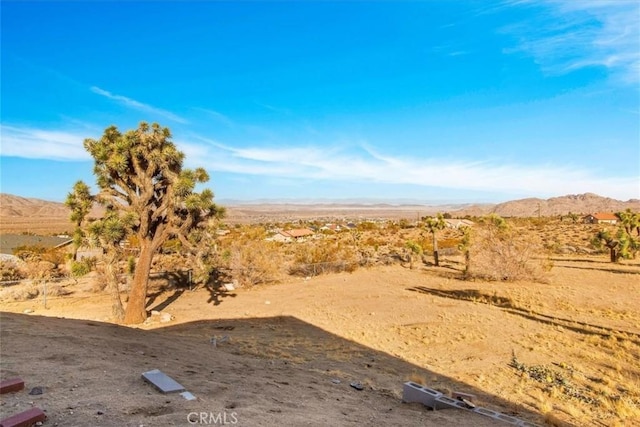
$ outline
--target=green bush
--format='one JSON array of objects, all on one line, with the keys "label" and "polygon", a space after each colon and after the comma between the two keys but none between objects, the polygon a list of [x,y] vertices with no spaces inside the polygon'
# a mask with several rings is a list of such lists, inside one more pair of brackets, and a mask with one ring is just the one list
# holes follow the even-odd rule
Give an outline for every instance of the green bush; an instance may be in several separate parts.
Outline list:
[{"label": "green bush", "polygon": [[81,277],[89,273],[92,269],[96,262],[90,258],[86,258],[79,261],[73,261],[71,267],[71,275],[74,277]]}]

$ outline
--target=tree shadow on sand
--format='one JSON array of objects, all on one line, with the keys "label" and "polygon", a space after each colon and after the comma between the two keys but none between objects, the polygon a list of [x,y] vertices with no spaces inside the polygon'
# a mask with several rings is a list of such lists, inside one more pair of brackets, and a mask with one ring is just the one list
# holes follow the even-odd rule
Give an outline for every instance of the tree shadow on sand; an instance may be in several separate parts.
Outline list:
[{"label": "tree shadow on sand", "polygon": [[[89,400],[103,411],[118,417],[119,425],[133,425],[143,419],[156,425],[183,425],[188,412],[234,410],[244,425],[361,425],[374,420],[376,425],[427,425],[432,426],[495,425],[490,418],[463,410],[431,411],[420,405],[402,403],[402,384],[412,377],[424,377],[427,387],[442,391],[451,390],[474,394],[480,406],[533,422],[542,423],[542,415],[528,407],[508,401],[465,383],[392,355],[344,338],[291,316],[279,316],[263,318],[204,320],[168,326],[148,331],[91,321],[53,318],[2,313],[2,355],[11,375],[34,371],[33,361],[20,356],[20,352],[32,348],[43,332],[53,329],[65,345],[55,349],[57,356],[84,354],[89,351],[96,356],[85,360],[87,379],[82,386],[91,391]],[[154,391],[140,377],[140,373],[159,367],[199,398],[197,407],[182,399],[169,399]],[[77,366],[60,365],[46,359],[39,359],[36,366],[40,382],[55,381],[60,391],[73,387]],[[52,388],[48,422],[65,424],[68,411],[56,396]],[[126,384],[127,393],[116,393],[101,382],[106,371],[117,384]],[[211,339],[220,330],[230,337],[225,343],[213,347]],[[95,410],[87,410],[85,426],[95,421]],[[81,423],[83,414],[79,407],[74,419]],[[140,396],[146,403],[142,405],[131,396]],[[362,390],[352,387],[352,383],[362,384]],[[22,329],[28,329],[31,334],[25,337]]]},{"label": "tree shadow on sand", "polygon": [[610,261],[603,259],[568,258],[556,257],[551,257],[549,261],[557,262],[563,264],[558,264],[558,268],[567,268],[600,271],[617,274],[640,274],[640,267],[637,263],[631,264],[617,264],[618,268],[612,268]]},{"label": "tree shadow on sand", "polygon": [[486,294],[476,289],[450,290],[446,290],[430,288],[423,286],[419,286],[406,289],[410,291],[428,294],[440,297],[476,303],[481,303],[498,307],[509,313],[552,326],[558,326],[579,333],[587,335],[596,335],[605,338],[609,338],[616,334],[625,334],[631,342],[640,345],[640,334],[588,323],[549,315],[522,308],[515,305],[511,299],[495,295]]},{"label": "tree shadow on sand", "polygon": [[[161,311],[165,309],[178,299],[187,290],[192,291],[198,288],[192,283],[192,274],[191,270],[185,270],[181,271],[175,271],[158,273],[154,274],[153,281],[162,281],[164,285],[156,286],[156,290],[148,295],[147,300],[146,307],[148,311]],[[221,303],[224,298],[231,297],[236,297],[236,294],[229,291],[225,285],[230,282],[230,276],[225,272],[221,270],[214,270],[208,282],[203,287],[209,291],[210,296],[207,302],[217,306]],[[152,307],[156,300],[167,293],[170,289],[173,293],[160,303]]]}]

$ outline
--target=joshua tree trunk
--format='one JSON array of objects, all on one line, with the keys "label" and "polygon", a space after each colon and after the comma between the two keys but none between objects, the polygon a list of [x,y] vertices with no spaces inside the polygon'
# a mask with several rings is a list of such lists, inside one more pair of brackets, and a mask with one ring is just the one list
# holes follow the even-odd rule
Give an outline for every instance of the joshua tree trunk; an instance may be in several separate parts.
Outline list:
[{"label": "joshua tree trunk", "polygon": [[132,284],[126,309],[124,319],[124,324],[138,324],[143,322],[147,319],[146,303],[148,280],[154,250],[150,242],[146,242],[141,245],[139,258],[136,267]]},{"label": "joshua tree trunk", "polygon": [[433,248],[434,262],[435,266],[439,266],[439,260],[438,247],[436,234],[437,233],[433,232]]},{"label": "joshua tree trunk", "polygon": [[470,252],[471,251],[467,250],[464,253],[465,260],[465,264],[464,277],[466,278],[470,277],[471,273],[471,257]]},{"label": "joshua tree trunk", "polygon": [[124,318],[124,311],[120,295],[119,285],[115,269],[115,256],[108,256],[106,260],[105,270],[105,274],[112,300],[112,314],[117,322],[121,322]]}]

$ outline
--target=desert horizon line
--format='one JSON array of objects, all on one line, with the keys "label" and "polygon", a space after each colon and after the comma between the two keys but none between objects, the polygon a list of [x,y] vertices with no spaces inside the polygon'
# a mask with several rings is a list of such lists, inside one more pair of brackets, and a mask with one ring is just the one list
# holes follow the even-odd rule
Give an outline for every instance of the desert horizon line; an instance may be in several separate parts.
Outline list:
[{"label": "desert horizon line", "polygon": [[[567,194],[545,198],[532,196],[500,200],[474,199],[470,198],[466,199],[417,198],[403,197],[392,198],[382,197],[338,197],[334,198],[320,197],[264,197],[255,199],[251,198],[231,198],[225,197],[216,199],[216,204],[232,206],[255,205],[298,205],[302,206],[319,205],[341,205],[345,206],[352,205],[362,206],[371,205],[386,205],[400,207],[404,206],[437,207],[441,206],[452,207],[459,207],[477,205],[498,205],[504,203],[527,200],[547,201],[560,198],[581,197],[589,196],[610,199],[614,201],[626,203],[640,202],[640,198],[632,198],[624,200],[589,192],[583,193]],[[0,192],[0,195],[5,195],[47,202],[64,203],[64,198],[58,199],[46,199],[39,197],[33,197],[4,192]]]}]

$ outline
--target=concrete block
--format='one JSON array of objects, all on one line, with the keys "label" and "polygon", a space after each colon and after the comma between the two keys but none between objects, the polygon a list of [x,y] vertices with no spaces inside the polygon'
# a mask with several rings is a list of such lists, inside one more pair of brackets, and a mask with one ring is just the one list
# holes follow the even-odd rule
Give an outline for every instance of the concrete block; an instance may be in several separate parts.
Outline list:
[{"label": "concrete block", "polygon": [[42,410],[35,407],[28,410],[4,419],[0,421],[0,427],[31,427],[34,423],[45,421],[46,416]]},{"label": "concrete block", "polygon": [[465,399],[471,402],[475,402],[476,396],[477,395],[472,394],[455,391],[453,391],[451,397],[454,399],[458,400]]},{"label": "concrete block", "polygon": [[435,399],[434,409],[446,409],[450,408],[463,409],[468,409],[467,405],[463,402],[443,395]]},{"label": "concrete block", "polygon": [[180,392],[185,391],[185,388],[173,379],[157,369],[156,369],[143,373],[142,376],[145,380],[155,386],[159,390],[164,393]]},{"label": "concrete block", "polygon": [[538,425],[528,421],[523,420],[519,420],[519,422],[518,426],[521,427],[539,427]]},{"label": "concrete block", "polygon": [[504,422],[514,425],[520,425],[522,420],[519,419],[505,414],[499,413],[495,418]]},{"label": "concrete block", "polygon": [[20,378],[17,377],[0,382],[0,394],[3,394],[22,390],[24,387],[24,381]]},{"label": "concrete block", "polygon": [[479,414],[487,416],[494,418],[501,413],[497,412],[481,407],[476,407],[478,408],[473,409],[473,412],[479,413]]},{"label": "concrete block", "polygon": [[413,382],[406,382],[403,386],[403,402],[409,403],[418,402],[433,409],[436,409],[436,399],[443,396],[442,393],[428,388]]},{"label": "concrete block", "polygon": [[192,400],[196,400],[196,397],[191,393],[187,391],[183,391],[185,392],[180,393],[181,396],[187,400],[191,401]]}]

